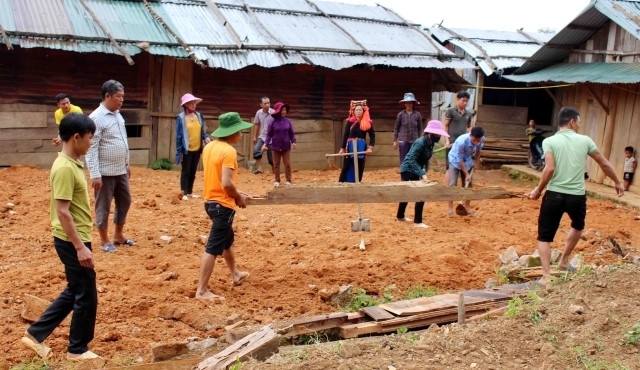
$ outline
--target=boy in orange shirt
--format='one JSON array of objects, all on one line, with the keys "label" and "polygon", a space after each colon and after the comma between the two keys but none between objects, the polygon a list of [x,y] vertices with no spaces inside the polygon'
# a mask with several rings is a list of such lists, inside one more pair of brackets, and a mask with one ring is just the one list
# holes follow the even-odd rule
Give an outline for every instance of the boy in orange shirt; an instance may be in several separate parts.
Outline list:
[{"label": "boy in orange shirt", "polygon": [[235,259],[232,247],[234,240],[234,232],[232,226],[236,207],[245,208],[248,195],[236,189],[238,167],[236,150],[232,145],[237,144],[241,138],[241,130],[250,129],[254,125],[243,121],[237,112],[230,112],[219,116],[219,127],[211,135],[218,138],[205,146],[203,153],[205,210],[213,222],[205,249],[201,259],[198,285],[195,298],[216,301],[221,301],[225,298],[215,294],[209,290],[208,283],[214,268],[216,257],[222,255],[231,273],[233,286],[239,286],[249,277],[249,273],[238,269],[235,264]]}]

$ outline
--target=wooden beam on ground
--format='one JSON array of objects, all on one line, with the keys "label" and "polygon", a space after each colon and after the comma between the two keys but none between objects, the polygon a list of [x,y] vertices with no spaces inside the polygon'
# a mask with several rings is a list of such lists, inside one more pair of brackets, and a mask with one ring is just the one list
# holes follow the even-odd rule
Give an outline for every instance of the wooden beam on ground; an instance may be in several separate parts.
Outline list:
[{"label": "wooden beam on ground", "polygon": [[489,199],[505,199],[524,196],[510,192],[500,187],[470,188],[450,187],[433,182],[413,181],[404,182],[370,183],[341,183],[302,185],[294,185],[286,187],[280,187],[270,191],[266,195],[250,199],[246,204],[251,205],[304,204],[353,203],[372,203],[427,202],[458,201]]},{"label": "wooden beam on ground", "polygon": [[238,360],[245,361],[250,358],[254,358],[261,361],[269,357],[278,350],[280,340],[280,336],[272,329],[269,324],[258,331],[241,339],[217,354],[206,359],[197,365],[197,369],[202,370],[207,370],[226,369]]},{"label": "wooden beam on ground", "polygon": [[361,313],[357,315],[343,313],[335,313],[331,314],[321,315],[303,318],[293,323],[291,329],[283,336],[289,337],[316,332],[318,331],[335,328],[348,323],[357,321],[365,316]]}]

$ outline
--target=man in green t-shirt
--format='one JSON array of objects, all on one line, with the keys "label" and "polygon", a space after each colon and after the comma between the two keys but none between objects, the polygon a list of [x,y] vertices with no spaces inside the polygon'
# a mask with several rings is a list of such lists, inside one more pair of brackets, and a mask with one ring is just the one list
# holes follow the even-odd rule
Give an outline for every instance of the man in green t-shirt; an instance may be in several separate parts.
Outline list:
[{"label": "man in green t-shirt", "polygon": [[580,116],[578,111],[571,107],[562,107],[558,114],[558,132],[543,141],[544,158],[546,163],[541,175],[539,183],[527,196],[531,199],[539,199],[542,190],[546,188],[540,209],[538,221],[538,249],[541,261],[543,273],[540,284],[548,288],[551,284],[550,271],[550,244],[553,240],[559,226],[563,214],[567,213],[571,220],[571,228],[567,237],[563,254],[558,264],[558,271],[572,271],[576,269],[569,264],[569,257],[580,238],[585,225],[586,209],[586,201],[584,176],[585,162],[588,155],[599,165],[606,175],[614,181],[616,193],[621,197],[624,193],[624,188],[612,165],[600,152],[591,138],[577,133],[580,126]]},{"label": "man in green t-shirt", "polygon": [[59,136],[62,141],[62,149],[52,166],[50,174],[51,203],[50,214],[54,246],[63,265],[68,283],[66,287],[46,310],[39,319],[26,330],[21,342],[42,358],[49,358],[52,354],[51,348],[42,343],[64,319],[73,311],[67,350],[67,359],[72,361],[92,359],[100,357],[88,349],[88,344],[93,340],[97,308],[96,274],[94,268],[94,259],[91,247],[92,222],[87,180],[83,170],[83,163],[78,161],[79,157],[87,153],[96,129],[95,122],[84,114],[70,113],[63,118],[59,126]]}]

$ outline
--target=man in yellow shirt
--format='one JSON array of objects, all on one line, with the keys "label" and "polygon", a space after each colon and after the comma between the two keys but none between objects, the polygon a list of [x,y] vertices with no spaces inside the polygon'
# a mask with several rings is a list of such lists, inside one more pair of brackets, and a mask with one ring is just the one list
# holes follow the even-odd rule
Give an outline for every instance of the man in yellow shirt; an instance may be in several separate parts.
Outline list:
[{"label": "man in yellow shirt", "polygon": [[[82,114],[83,112],[81,108],[70,103],[70,100],[67,94],[61,93],[56,96],[57,105],[59,108],[54,113],[55,121],[58,126],[63,118],[63,117],[72,112]],[[59,136],[51,139],[54,146],[57,146],[61,144],[61,140]]]},{"label": "man in yellow shirt", "polygon": [[238,286],[249,277],[249,273],[238,269],[235,264],[235,259],[232,247],[234,240],[233,221],[236,207],[246,208],[246,201],[250,196],[236,189],[238,167],[236,150],[233,146],[241,140],[241,130],[249,129],[254,125],[243,121],[237,112],[224,113],[219,118],[219,126],[211,135],[218,138],[204,147],[203,154],[205,210],[213,222],[210,231],[204,252],[201,258],[198,286],[194,297],[218,302],[225,298],[215,294],[209,290],[208,283],[214,268],[216,257],[222,255],[231,273],[233,286]]}]

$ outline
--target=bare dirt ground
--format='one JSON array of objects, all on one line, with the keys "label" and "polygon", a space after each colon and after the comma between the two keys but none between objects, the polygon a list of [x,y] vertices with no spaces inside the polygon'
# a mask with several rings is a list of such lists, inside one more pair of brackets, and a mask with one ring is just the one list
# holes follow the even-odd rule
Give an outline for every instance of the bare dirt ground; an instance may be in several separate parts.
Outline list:
[{"label": "bare dirt ground", "polygon": [[[125,234],[139,243],[136,247],[120,247],[115,254],[98,250],[98,233],[93,231],[99,294],[96,336],[89,348],[106,358],[106,367],[150,363],[152,343],[212,337],[223,341],[227,317],[237,314],[252,325],[340,311],[323,301],[317,291],[348,284],[377,296],[388,290],[398,300],[416,286],[434,287],[442,292],[482,288],[500,266],[498,255],[511,245],[522,255],[536,249],[535,235],[539,202],[518,199],[473,201],[472,205],[478,217],[447,216],[445,203],[426,203],[424,220],[431,228],[421,229],[395,221],[396,204],[363,204],[363,217],[372,220],[370,233],[352,233],[350,221],[358,218],[356,204],[253,206],[238,211],[235,223],[236,237],[235,250],[238,266],[252,275],[241,287],[234,287],[223,260],[218,260],[210,284],[211,290],[227,298],[221,305],[194,299],[200,259],[210,224],[200,199],[180,200],[179,172],[133,168],[131,182],[134,201]],[[638,345],[618,345],[624,334],[640,321],[638,269],[620,265],[620,257],[610,252],[604,241],[609,235],[628,250],[640,249],[638,212],[601,200],[588,199],[587,236],[576,248],[594,269],[557,286],[537,304],[525,304],[520,315],[461,327],[449,325],[424,331],[376,338],[371,342],[348,341],[284,350],[266,363],[250,362],[242,368],[269,369],[369,369],[476,368],[481,369],[640,368]],[[18,341],[29,324],[20,315],[27,293],[52,301],[66,284],[62,267],[56,255],[50,234],[48,170],[15,166],[0,172],[0,369],[39,363]],[[509,190],[523,192],[531,189],[531,182],[511,179],[501,170],[476,171],[476,186],[499,185]],[[69,368],[65,359],[69,327],[61,326],[45,341],[56,353],[48,365],[54,368]],[[252,194],[265,194],[274,182],[271,174],[254,175],[241,168],[238,188]],[[336,183],[339,171],[294,171],[293,184]],[[399,181],[396,169],[365,171],[364,182]],[[564,219],[553,247],[560,249],[570,222]],[[370,243],[363,253],[357,246],[362,235]],[[202,172],[197,175],[195,193],[202,192]],[[200,355],[211,355],[223,348],[222,342]],[[430,171],[429,179],[442,180],[442,171]],[[583,306],[583,314],[572,313],[570,304]],[[413,204],[409,204],[407,217],[413,217]],[[160,237],[169,235],[171,243]]]}]

